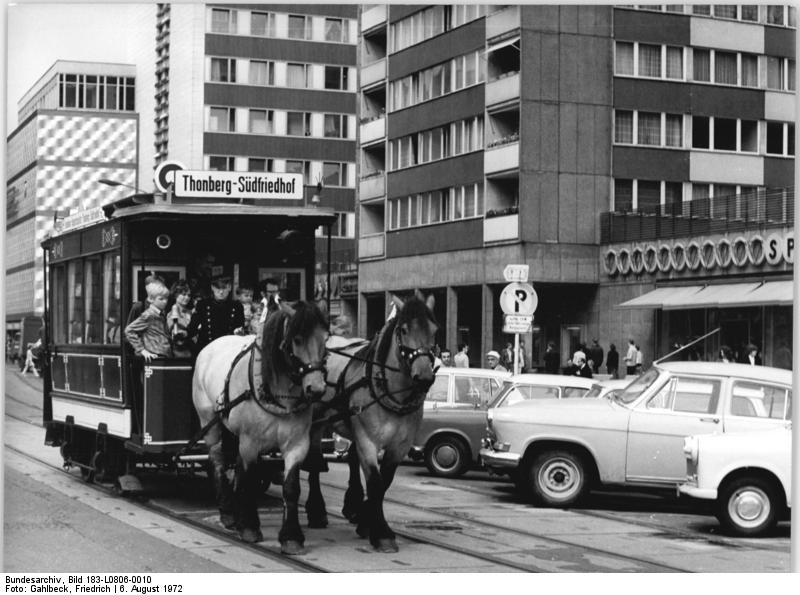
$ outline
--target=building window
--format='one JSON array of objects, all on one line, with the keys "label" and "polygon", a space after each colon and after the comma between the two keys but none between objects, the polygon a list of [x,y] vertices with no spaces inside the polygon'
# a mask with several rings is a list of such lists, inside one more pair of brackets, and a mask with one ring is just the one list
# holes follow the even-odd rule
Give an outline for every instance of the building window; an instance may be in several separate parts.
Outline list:
[{"label": "building window", "polygon": [[784,20],[783,18],[784,14],[784,9],[783,5],[767,5],[767,23],[775,25],[784,25]]},{"label": "building window", "polygon": [[303,175],[304,184],[310,184],[310,161],[292,160],[286,160],[285,165],[285,173],[298,173]]},{"label": "building window", "polygon": [[692,147],[706,149],[710,148],[710,118],[703,116],[693,116],[692,121]]},{"label": "building window", "polygon": [[322,182],[324,186],[347,186],[348,168],[346,163],[323,162]]},{"label": "building window", "polygon": [[[355,213],[347,212],[335,212],[336,219],[331,226],[331,237],[348,238],[355,238]],[[316,237],[327,237],[327,226],[321,226],[317,228],[315,233]]]},{"label": "building window", "polygon": [[292,136],[311,136],[311,114],[307,112],[287,112],[287,130],[286,134]]},{"label": "building window", "polygon": [[309,86],[308,65],[304,64],[289,63],[287,66],[287,86],[294,88],[306,88]]},{"label": "building window", "polygon": [[248,171],[253,172],[273,172],[273,160],[264,158],[248,158]]},{"label": "building window", "polygon": [[660,181],[641,180],[637,180],[637,211],[644,213],[659,213],[661,210],[661,185]]},{"label": "building window", "polygon": [[661,75],[661,46],[646,44],[639,44],[638,69],[639,76],[659,78]]},{"label": "building window", "polygon": [[249,132],[256,134],[273,134],[273,110],[257,110],[251,109],[249,112]]},{"label": "building window", "polygon": [[661,142],[660,134],[661,124],[661,113],[638,112],[638,133],[637,140],[639,145],[643,145],[660,146]]},{"label": "building window", "polygon": [[274,62],[258,61],[252,60],[254,61],[250,61],[249,76],[249,82],[251,85],[270,86],[274,85]]},{"label": "building window", "polygon": [[614,179],[614,201],[613,210],[620,213],[631,212],[633,209],[633,180],[627,179]]},{"label": "building window", "polygon": [[751,87],[758,87],[759,83],[758,78],[758,56],[751,54],[741,54],[742,86]]},{"label": "building window", "polygon": [[694,49],[693,52],[693,80],[698,81],[707,82],[711,82],[711,71],[710,50]]},{"label": "building window", "polygon": [[221,9],[217,8],[211,8],[211,32],[216,33],[236,33],[237,29],[237,12],[234,10]]},{"label": "building window", "polygon": [[718,18],[737,19],[737,5],[714,5],[714,16]]},{"label": "building window", "polygon": [[622,75],[634,75],[634,44],[626,42],[616,42],[615,61],[615,74]]},{"label": "building window", "polygon": [[325,20],[325,40],[331,42],[336,42],[347,43],[349,39],[348,35],[349,31],[349,22],[341,19],[327,18]]},{"label": "building window", "polygon": [[737,151],[737,119],[714,117],[714,141],[713,145],[715,150]]},{"label": "building window", "polygon": [[668,46],[666,49],[666,77],[669,79],[674,79],[681,80],[684,78],[683,71],[683,48],[679,47]]},{"label": "building window", "polygon": [[292,39],[303,39],[307,40],[311,39],[311,18],[304,15],[289,15],[288,20],[288,37]]},{"label": "building window", "polygon": [[671,114],[665,114],[665,145],[669,147],[677,147],[679,148],[683,146],[683,129],[682,131],[683,118],[681,115]]},{"label": "building window", "polygon": [[682,196],[683,190],[682,183],[678,182],[664,182],[664,211],[668,214],[676,215],[682,213]]},{"label": "building window", "polygon": [[235,160],[233,156],[209,156],[209,169],[213,171],[235,171]]},{"label": "building window", "polygon": [[758,5],[741,5],[741,20],[746,21],[758,22]]},{"label": "building window", "polygon": [[749,152],[754,153],[758,152],[758,122],[753,120],[740,120],[740,127],[741,145],[740,150],[744,152]]},{"label": "building window", "polygon": [[711,5],[693,5],[692,8],[692,14],[696,15],[707,16],[711,16]]},{"label": "building window", "polygon": [[720,84],[737,85],[737,54],[728,52],[715,51],[715,83]]},{"label": "building window", "polygon": [[208,130],[214,132],[235,132],[236,128],[235,121],[235,109],[224,107],[210,107],[209,125]]},{"label": "building window", "polygon": [[615,142],[623,144],[633,144],[633,112],[629,111],[615,110]]},{"label": "building window", "polygon": [[785,156],[792,156],[795,154],[794,147],[794,124],[776,122],[767,122],[766,129],[766,154]]},{"label": "building window", "polygon": [[348,138],[348,116],[341,114],[324,114],[324,136],[330,138]]},{"label": "building window", "polygon": [[275,37],[275,15],[271,13],[254,12],[251,13],[251,35],[260,36]]},{"label": "building window", "polygon": [[324,89],[341,90],[348,90],[348,67],[332,66],[325,66]]},{"label": "building window", "polygon": [[211,81],[217,82],[236,83],[236,63],[235,59],[225,58],[211,58]]}]

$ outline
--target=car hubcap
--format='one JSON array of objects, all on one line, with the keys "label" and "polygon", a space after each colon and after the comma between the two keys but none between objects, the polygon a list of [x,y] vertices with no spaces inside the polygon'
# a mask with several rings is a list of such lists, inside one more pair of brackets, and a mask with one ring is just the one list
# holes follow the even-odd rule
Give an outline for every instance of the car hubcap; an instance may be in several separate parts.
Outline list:
[{"label": "car hubcap", "polygon": [[577,488],[579,481],[579,474],[577,469],[566,460],[558,459],[550,461],[542,467],[539,476],[539,483],[543,490],[553,496],[564,498],[571,495]]},{"label": "car hubcap", "polygon": [[439,466],[444,469],[450,469],[458,462],[458,454],[455,448],[450,445],[442,445],[436,450],[435,459]]},{"label": "car hubcap", "polygon": [[737,491],[731,498],[729,502],[729,511],[731,518],[735,519],[740,525],[748,527],[756,526],[760,524],[766,519],[770,512],[770,505],[768,496],[760,489],[753,487],[749,487]]}]

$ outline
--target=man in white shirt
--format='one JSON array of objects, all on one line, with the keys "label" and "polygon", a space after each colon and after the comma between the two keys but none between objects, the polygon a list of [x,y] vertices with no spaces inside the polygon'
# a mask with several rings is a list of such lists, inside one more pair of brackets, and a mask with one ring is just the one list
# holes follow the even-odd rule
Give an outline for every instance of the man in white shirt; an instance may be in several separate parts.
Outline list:
[{"label": "man in white shirt", "polygon": [[630,338],[629,342],[629,346],[626,355],[624,359],[626,364],[626,375],[636,375],[636,362],[637,352],[634,340]]},{"label": "man in white shirt", "polygon": [[459,350],[457,354],[453,357],[455,367],[465,368],[469,368],[469,359],[467,354],[469,349],[468,345],[464,343],[459,345]]}]

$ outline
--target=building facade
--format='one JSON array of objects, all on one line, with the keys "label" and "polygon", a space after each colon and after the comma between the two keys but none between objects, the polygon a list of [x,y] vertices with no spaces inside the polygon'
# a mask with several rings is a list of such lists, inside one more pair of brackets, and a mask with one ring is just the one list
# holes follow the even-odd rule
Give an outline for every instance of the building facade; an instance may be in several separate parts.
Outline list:
[{"label": "building facade", "polygon": [[141,175],[152,177],[153,168],[165,161],[178,161],[188,170],[295,172],[304,175],[306,201],[319,200],[335,209],[340,219],[331,229],[330,290],[328,286],[327,230],[318,230],[316,295],[307,297],[330,297],[332,314],[347,314],[355,320],[356,295],[352,280],[356,279],[355,256],[356,115],[358,14],[357,5],[323,5],[191,4],[161,4],[143,8],[152,11],[155,24],[155,61],[142,80],[149,96],[143,99],[153,119],[143,127]]},{"label": "building facade", "polygon": [[19,101],[19,125],[7,138],[7,193],[5,247],[6,279],[6,331],[18,331],[23,319],[42,316],[44,305],[44,271],[40,243],[51,231],[57,220],[72,211],[86,211],[128,193],[123,187],[111,188],[101,185],[98,180],[108,178],[133,186],[137,186],[137,150],[138,118],[135,101],[136,69],[134,65],[57,61]]},{"label": "building facade", "polygon": [[[674,312],[633,299],[670,284],[702,288],[731,278],[730,262],[709,268],[694,265],[645,272],[664,245],[673,261],[672,244],[704,248],[729,245],[736,255],[746,243],[747,260],[734,271],[750,289],[791,278],[791,260],[767,260],[769,240],[788,245],[793,238],[794,130],[794,8],[787,6],[694,6],[374,5],[362,9],[360,40],[358,234],[360,325],[370,336],[384,321],[390,292],[402,294],[419,288],[436,296],[440,347],[469,344],[472,366],[481,366],[484,352],[502,347],[514,337],[504,333],[499,301],[505,264],[527,263],[539,300],[532,331],[523,335],[528,367],[541,368],[546,344],[553,341],[565,362],[579,345],[597,337],[605,348],[612,342],[623,352],[630,337],[640,344],[647,363],[718,324],[741,330],[715,333],[727,342],[759,342],[769,364],[775,351],[768,330],[786,322],[786,303],[765,302],[747,292],[747,311],[715,302],[699,309],[690,301]],[[679,227],[706,213],[705,219],[724,220],[727,227]],[[740,320],[761,316],[745,333]]]}]

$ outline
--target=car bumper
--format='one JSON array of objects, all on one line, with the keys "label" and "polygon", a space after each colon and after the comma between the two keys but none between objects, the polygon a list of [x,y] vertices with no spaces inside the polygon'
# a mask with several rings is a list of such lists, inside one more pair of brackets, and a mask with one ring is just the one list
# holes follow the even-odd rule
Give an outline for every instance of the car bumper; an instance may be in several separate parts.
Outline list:
[{"label": "car bumper", "polygon": [[493,468],[515,468],[519,466],[521,455],[515,453],[503,452],[499,452],[492,449],[484,448],[480,450],[480,456],[483,463],[486,467]]},{"label": "car bumper", "polygon": [[714,488],[701,488],[697,486],[689,484],[680,484],[678,487],[679,494],[687,495],[693,498],[708,500],[716,500],[718,495],[718,490]]}]

